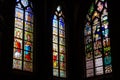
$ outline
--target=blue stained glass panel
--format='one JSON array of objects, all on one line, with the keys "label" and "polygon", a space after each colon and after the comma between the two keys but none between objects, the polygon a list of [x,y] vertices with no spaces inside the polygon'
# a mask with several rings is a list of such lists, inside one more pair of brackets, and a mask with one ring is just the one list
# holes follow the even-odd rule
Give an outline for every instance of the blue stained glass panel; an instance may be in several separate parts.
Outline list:
[{"label": "blue stained glass panel", "polygon": [[32,5],[31,1],[29,5],[28,0],[16,0],[15,14],[15,18],[14,33],[14,40],[13,55],[13,69],[18,69],[20,70],[32,72],[33,67],[32,63],[33,59],[33,17],[32,10],[30,8],[31,3]]},{"label": "blue stained glass panel", "polygon": [[[107,1],[105,0],[95,0],[95,2],[93,2],[86,17],[87,18],[86,20],[86,24],[84,30],[85,47],[86,63],[86,77],[90,77],[94,76],[95,73],[96,77],[98,75],[102,75],[107,73],[111,73],[112,71],[112,65],[111,61],[112,63],[111,49],[110,44],[109,27],[108,12],[107,5]],[[91,59],[92,62],[94,62],[93,69],[92,67],[88,68],[89,67],[88,63]],[[92,32],[92,34],[89,33]],[[91,26],[91,30],[90,28]],[[93,47],[93,51],[92,49]],[[91,44],[93,45],[90,45]],[[94,57],[91,57],[92,56]]]},{"label": "blue stained glass panel", "polygon": [[30,12],[25,12],[25,20],[29,22],[33,23],[33,14],[29,13]]},{"label": "blue stained glass panel", "polygon": [[16,13],[15,11],[15,17],[17,17],[23,19],[23,10],[18,8],[15,8]]},{"label": "blue stained glass panel", "polygon": [[21,2],[25,8],[28,4],[28,0],[21,0]]},{"label": "blue stained glass panel", "polygon": [[19,2],[16,6],[16,8],[18,8],[22,9],[22,7]]},{"label": "blue stained glass panel", "polygon": [[16,0],[17,3],[19,0]]},{"label": "blue stained glass panel", "polygon": [[61,30],[59,30],[59,36],[65,38],[65,31]]},{"label": "blue stained glass panel", "polygon": [[63,30],[65,30],[65,24],[64,23],[59,21],[59,28]]},{"label": "blue stained glass panel", "polygon": [[65,28],[64,17],[63,19],[64,16],[62,12],[61,10],[60,12],[61,9],[59,5],[57,8],[57,11],[55,11],[55,15],[53,16],[52,25],[53,33],[52,31],[53,37],[52,41],[53,43],[53,52],[52,50],[53,54],[53,76],[60,77],[66,77],[66,53],[65,55],[66,51],[65,53],[66,49],[65,51],[66,46],[65,48],[66,44],[65,46],[65,38],[66,40],[65,35]]},{"label": "blue stained glass panel", "polygon": [[112,60],[111,57],[111,55],[108,55],[104,57],[104,61],[105,65],[110,65]]},{"label": "blue stained glass panel", "polygon": [[55,19],[53,19],[53,27],[58,27],[58,21]]},{"label": "blue stained glass panel", "polygon": [[26,12],[32,13],[32,8],[31,7],[27,7]]},{"label": "blue stained glass panel", "polygon": [[54,14],[53,19],[56,19],[57,21],[57,16],[55,15]]}]

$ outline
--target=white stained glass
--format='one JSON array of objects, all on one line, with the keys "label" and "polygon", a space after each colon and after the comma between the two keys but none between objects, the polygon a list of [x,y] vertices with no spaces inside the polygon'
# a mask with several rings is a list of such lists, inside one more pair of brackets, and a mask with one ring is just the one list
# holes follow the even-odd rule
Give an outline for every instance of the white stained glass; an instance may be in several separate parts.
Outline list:
[{"label": "white stained glass", "polygon": [[108,17],[106,16],[102,16],[101,22],[102,21],[104,21],[108,19]]},{"label": "white stained glass", "polygon": [[103,65],[103,63],[102,58],[98,58],[96,59],[95,60],[95,67],[97,67]]},{"label": "white stained glass", "polygon": [[58,35],[58,29],[54,27],[53,28],[53,34]]},{"label": "white stained glass", "polygon": [[58,27],[58,21],[54,19],[53,20],[53,25],[54,27]]},{"label": "white stained glass", "polygon": [[21,4],[19,3],[15,6],[18,8],[22,8]]},{"label": "white stained glass", "polygon": [[53,43],[53,51],[58,51],[58,45]]},{"label": "white stained glass", "polygon": [[65,39],[63,38],[59,38],[59,41],[61,45],[65,45]]},{"label": "white stained glass", "polygon": [[96,75],[100,75],[103,74],[103,67],[98,67],[94,70],[96,71]]},{"label": "white stained glass", "polygon": [[107,17],[108,14],[107,9],[104,9],[103,12],[102,17],[106,15]]},{"label": "white stained glass", "polygon": [[57,8],[58,13],[61,9],[61,7],[59,5]]},{"label": "white stained glass", "polygon": [[15,27],[22,29],[23,29],[23,20],[16,18],[15,19]]},{"label": "white stained glass", "polygon": [[18,38],[22,39],[23,34],[21,29],[15,28],[15,33],[14,34],[16,38]]},{"label": "white stained glass", "polygon": [[87,77],[90,77],[94,75],[94,73],[93,69],[89,69],[87,70],[86,71]]},{"label": "white stained glass", "polygon": [[25,8],[28,4],[28,0],[21,0],[21,2]]},{"label": "white stained glass", "polygon": [[53,35],[53,41],[54,43],[58,43],[58,36]]},{"label": "white stained glass", "polygon": [[105,2],[105,6],[107,9],[107,2]]},{"label": "white stained glass", "polygon": [[54,76],[58,76],[58,69],[53,69],[53,74]]},{"label": "white stained glass", "polygon": [[87,61],[86,64],[86,69],[94,68],[93,67],[93,60],[89,60],[91,61]]},{"label": "white stained glass", "polygon": [[19,0],[16,0],[17,3]]},{"label": "white stained glass", "polygon": [[22,59],[22,50],[17,48],[14,48],[13,58],[20,59]]},{"label": "white stained glass", "polygon": [[90,43],[91,42],[92,42],[91,36],[86,36],[86,44]]},{"label": "white stained glass", "polygon": [[97,10],[102,11],[103,7],[103,3],[102,2],[98,2],[98,6]]}]

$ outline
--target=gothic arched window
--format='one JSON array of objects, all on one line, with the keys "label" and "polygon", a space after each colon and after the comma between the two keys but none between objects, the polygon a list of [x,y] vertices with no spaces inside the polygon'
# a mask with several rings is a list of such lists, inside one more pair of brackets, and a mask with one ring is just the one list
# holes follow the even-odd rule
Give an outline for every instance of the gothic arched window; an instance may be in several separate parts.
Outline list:
[{"label": "gothic arched window", "polygon": [[15,17],[14,32],[14,41],[13,56],[13,69],[17,69],[25,71],[29,71],[32,72],[33,70],[33,15],[32,6],[32,2],[31,2],[28,0],[16,0],[15,13]]},{"label": "gothic arched window", "polygon": [[53,46],[53,54],[52,52],[53,56],[53,76],[60,77],[66,77],[66,46],[65,39],[66,41],[65,32],[65,26],[64,17],[63,13],[61,9],[61,6],[58,6],[56,10],[53,18],[53,23],[52,24],[53,30],[52,28],[53,32],[53,40],[52,38],[53,44],[52,42]]},{"label": "gothic arched window", "polygon": [[110,73],[112,72],[112,61],[111,54],[110,37],[110,33],[109,35],[110,29],[108,28],[110,28],[108,16],[108,11],[107,0],[94,0],[96,1],[92,3],[91,8],[90,8],[88,13],[87,16],[86,24],[84,30],[84,37],[85,45],[86,65],[86,77],[89,77],[99,75]]}]

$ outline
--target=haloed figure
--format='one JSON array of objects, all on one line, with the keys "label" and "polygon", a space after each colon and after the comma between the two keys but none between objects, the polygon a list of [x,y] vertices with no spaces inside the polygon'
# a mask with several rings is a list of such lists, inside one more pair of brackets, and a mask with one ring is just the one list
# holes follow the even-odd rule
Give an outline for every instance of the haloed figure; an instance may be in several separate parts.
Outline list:
[{"label": "haloed figure", "polygon": [[[22,48],[21,44],[20,39],[15,39],[15,47],[16,49],[15,50],[14,57],[20,59],[21,55],[21,46]],[[16,33],[16,37],[19,38],[20,38],[21,34],[20,31],[17,31]]]},{"label": "haloed figure", "polygon": [[27,60],[31,60],[31,47],[32,45],[30,41],[31,41],[31,35],[27,34],[26,37],[27,37],[27,41],[25,43],[25,59]]}]

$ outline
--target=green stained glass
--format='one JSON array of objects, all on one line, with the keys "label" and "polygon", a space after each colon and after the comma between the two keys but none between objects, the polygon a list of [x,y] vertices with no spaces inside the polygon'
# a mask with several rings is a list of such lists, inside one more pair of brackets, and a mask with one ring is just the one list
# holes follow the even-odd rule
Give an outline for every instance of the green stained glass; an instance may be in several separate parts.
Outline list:
[{"label": "green stained glass", "polygon": [[[66,53],[66,50],[65,37],[66,39],[65,34],[65,24],[63,16],[64,18],[64,16],[61,10],[61,8],[59,5],[57,8],[57,11],[55,11],[55,15],[53,17],[52,23],[52,27],[53,33],[52,31],[53,37],[52,36],[53,48],[53,52],[52,50],[53,54],[53,76],[60,77],[66,77],[66,55],[65,57]],[[63,71],[61,71],[62,68]]]},{"label": "green stained glass", "polygon": [[33,41],[33,37],[32,33],[25,31],[25,40],[29,41]]},{"label": "green stained glass", "polygon": [[33,60],[33,18],[32,9],[29,9],[31,8],[27,5],[29,4],[27,0],[16,0],[15,14],[15,18],[14,33],[14,39],[13,46],[14,44],[13,51],[13,69],[16,69],[26,71],[32,72],[33,70],[33,62],[32,64]]},{"label": "green stained glass", "polygon": [[94,10],[94,4],[92,4],[89,10],[89,14],[93,14],[92,13]]},{"label": "green stained glass", "polygon": [[[103,74],[111,73],[112,71],[112,58],[111,53],[110,40],[110,36],[109,31],[110,33],[109,26],[110,26],[109,23],[108,15],[107,2],[104,1],[106,0],[95,0],[95,3],[91,3],[93,4],[91,5],[88,13],[86,19],[86,24],[84,30],[85,48],[85,52],[86,68],[86,77],[93,77],[99,75],[105,75]],[[88,24],[89,22],[89,26]],[[93,63],[93,67],[92,65]],[[91,33],[93,34],[90,34]]]},{"label": "green stained glass", "polygon": [[25,30],[31,32],[33,32],[33,23],[27,22],[26,20],[25,25]]},{"label": "green stained glass", "polygon": [[[108,55],[104,57],[104,61],[105,65],[107,65],[111,64],[111,55]],[[107,53],[106,52],[106,54],[107,54]]]}]

